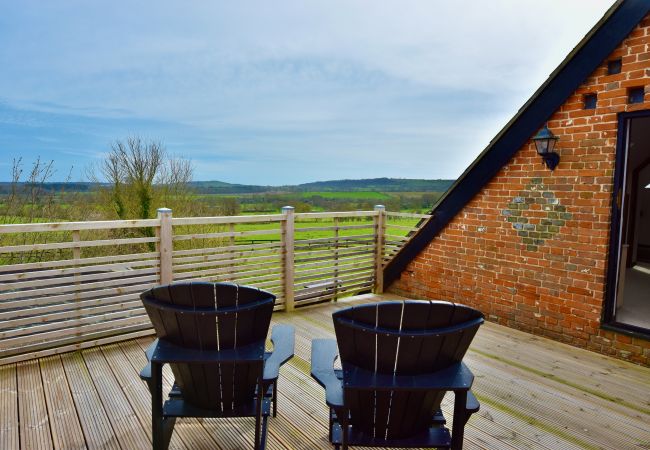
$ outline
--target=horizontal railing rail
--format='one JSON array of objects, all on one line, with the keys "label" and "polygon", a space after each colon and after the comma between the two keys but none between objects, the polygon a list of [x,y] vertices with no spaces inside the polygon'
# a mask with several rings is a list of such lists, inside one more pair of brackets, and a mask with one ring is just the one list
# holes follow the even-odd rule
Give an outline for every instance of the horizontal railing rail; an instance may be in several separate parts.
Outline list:
[{"label": "horizontal railing rail", "polygon": [[290,207],[284,207],[281,214],[211,217],[173,217],[170,209],[160,209],[157,219],[109,221],[41,223],[0,225],[0,364],[8,363],[137,337],[152,333],[151,325],[138,295],[153,286],[178,281],[225,281],[251,285],[273,292],[277,297],[276,309],[289,311],[311,304],[337,300],[342,297],[370,291],[381,292],[384,265],[418,229],[427,215],[387,212],[379,205],[371,211],[297,213]]}]

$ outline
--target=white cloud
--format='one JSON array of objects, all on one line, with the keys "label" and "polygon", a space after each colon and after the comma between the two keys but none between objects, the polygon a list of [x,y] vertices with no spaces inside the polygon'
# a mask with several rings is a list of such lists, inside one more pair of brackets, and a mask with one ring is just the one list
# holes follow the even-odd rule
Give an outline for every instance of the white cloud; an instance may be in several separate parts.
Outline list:
[{"label": "white cloud", "polygon": [[[203,136],[192,150],[205,160],[205,154],[237,155],[250,170],[262,156],[299,161],[305,152],[347,156],[356,165],[373,156],[377,163],[368,164],[368,176],[392,173],[396,168],[408,176],[408,160],[431,157],[430,163],[410,165],[414,176],[457,176],[608,8],[610,0],[490,1],[410,1],[392,2],[332,0],[316,2],[285,1],[227,2],[132,2],[120,1],[88,2],[79,0],[66,2],[16,2],[5,5],[0,18],[0,94],[8,103],[36,110],[101,118],[130,118],[180,124]],[[378,144],[401,155],[405,164],[375,155]],[[312,157],[334,175],[343,170],[328,158]],[[449,145],[460,146],[444,162],[439,160]],[[177,136],[160,136],[172,142]]]}]

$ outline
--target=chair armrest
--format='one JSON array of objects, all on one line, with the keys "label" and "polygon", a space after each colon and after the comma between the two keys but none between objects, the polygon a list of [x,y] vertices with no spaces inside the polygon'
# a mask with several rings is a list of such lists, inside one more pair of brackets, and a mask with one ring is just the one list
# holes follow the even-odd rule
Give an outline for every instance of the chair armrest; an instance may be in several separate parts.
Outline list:
[{"label": "chair armrest", "polygon": [[272,330],[271,340],[274,347],[273,351],[265,362],[263,378],[266,381],[276,380],[279,375],[279,370],[281,366],[294,356],[295,336],[295,331],[293,327],[288,325],[275,325]]},{"label": "chair armrest", "polygon": [[344,377],[346,381],[346,387],[357,389],[372,390],[430,390],[467,391],[471,388],[474,377],[471,371],[464,363],[460,362],[438,372],[416,375],[398,375],[378,373],[363,369],[350,364],[344,365]]},{"label": "chair armrest", "polygon": [[151,359],[156,347],[157,347],[159,340],[160,339],[155,339],[150,345],[145,352],[146,356],[149,361],[151,361]]},{"label": "chair armrest", "polygon": [[467,396],[466,406],[466,410],[468,414],[469,415],[473,414],[479,411],[480,407],[480,404],[478,400],[475,396],[471,391],[468,391]]},{"label": "chair armrest", "polygon": [[158,339],[155,339],[145,352],[148,362],[141,371],[139,375],[141,379],[149,383],[152,377],[151,358],[158,344]]},{"label": "chair armrest", "polygon": [[140,372],[139,377],[144,381],[148,382],[151,380],[152,376],[152,367],[150,362],[148,362]]},{"label": "chair armrest", "polygon": [[249,362],[259,361],[262,364],[264,357],[264,340],[246,346],[233,349],[219,350],[201,350],[188,348],[175,345],[164,340],[156,340],[153,346],[146,351],[151,355],[149,361],[161,364],[172,363],[202,363],[207,364],[211,363],[244,361]]},{"label": "chair armrest", "polygon": [[336,375],[334,368],[334,362],[338,355],[337,341],[328,339],[317,339],[312,341],[311,362],[311,375],[319,384],[325,388],[326,394],[326,402],[328,406],[335,408],[344,406],[342,381]]}]

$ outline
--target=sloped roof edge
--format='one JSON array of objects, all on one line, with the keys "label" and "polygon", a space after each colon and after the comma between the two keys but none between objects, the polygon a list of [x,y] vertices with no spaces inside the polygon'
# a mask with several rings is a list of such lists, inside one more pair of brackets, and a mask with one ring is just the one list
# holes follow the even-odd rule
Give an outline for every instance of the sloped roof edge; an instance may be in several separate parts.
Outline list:
[{"label": "sloped roof edge", "polygon": [[405,268],[494,176],[584,81],[618,46],[650,11],[650,0],[618,0],[551,74],[548,78],[488,145],[435,205],[432,211],[432,216],[393,258],[384,269],[384,287],[386,288],[397,279]]}]

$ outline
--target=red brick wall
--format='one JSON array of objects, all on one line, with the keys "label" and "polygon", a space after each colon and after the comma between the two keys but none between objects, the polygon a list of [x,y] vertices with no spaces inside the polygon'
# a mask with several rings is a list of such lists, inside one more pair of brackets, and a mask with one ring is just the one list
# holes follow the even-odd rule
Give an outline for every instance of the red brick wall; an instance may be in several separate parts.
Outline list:
[{"label": "red brick wall", "polygon": [[[650,18],[646,17],[608,59],[622,58],[622,73],[607,76],[607,60],[601,65],[549,120],[548,126],[560,139],[557,146],[562,160],[554,172],[547,170],[530,140],[490,182],[409,265],[389,290],[411,297],[441,299],[465,303],[483,311],[488,319],[498,323],[646,365],[650,364],[650,341],[600,329],[600,321],[604,299],[617,129],[617,113],[650,108],[650,94],[646,93],[644,104],[627,105],[627,88],[642,86],[650,93]],[[597,109],[583,110],[583,95],[587,93],[598,93]]]}]

